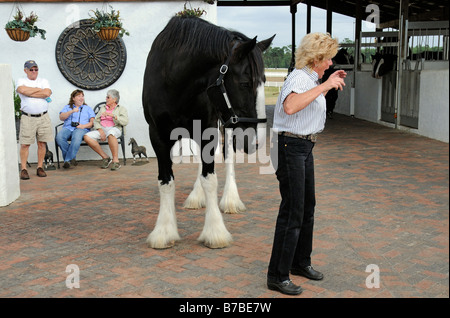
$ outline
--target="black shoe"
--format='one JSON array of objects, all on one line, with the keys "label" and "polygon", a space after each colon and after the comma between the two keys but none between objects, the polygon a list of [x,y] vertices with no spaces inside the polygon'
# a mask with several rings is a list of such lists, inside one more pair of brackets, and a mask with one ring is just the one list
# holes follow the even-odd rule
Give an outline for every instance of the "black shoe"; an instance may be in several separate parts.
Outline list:
[{"label": "black shoe", "polygon": [[267,285],[270,290],[275,290],[288,295],[297,295],[301,294],[303,290],[301,286],[298,286],[294,284],[291,280],[286,280],[282,282],[268,282]]},{"label": "black shoe", "polygon": [[321,272],[316,271],[312,266],[308,266],[304,268],[301,268],[291,269],[291,274],[296,275],[303,276],[310,279],[315,280],[322,280],[324,276]]},{"label": "black shoe", "polygon": [[65,161],[63,165],[63,168],[66,169],[70,168],[70,163],[67,161]]},{"label": "black shoe", "polygon": [[70,159],[70,164],[73,166],[77,166],[78,165],[78,161],[77,163],[76,159],[72,159],[71,161]]}]

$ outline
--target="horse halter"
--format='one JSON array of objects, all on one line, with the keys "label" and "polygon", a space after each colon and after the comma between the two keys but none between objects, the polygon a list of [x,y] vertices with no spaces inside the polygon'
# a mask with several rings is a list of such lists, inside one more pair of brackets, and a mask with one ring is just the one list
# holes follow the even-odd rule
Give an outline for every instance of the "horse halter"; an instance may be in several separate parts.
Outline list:
[{"label": "horse halter", "polygon": [[[210,90],[212,88],[219,88],[225,102],[226,107],[221,107],[228,111],[230,115],[229,119],[225,121],[219,113],[219,117],[224,127],[228,127],[230,125],[234,125],[240,122],[251,123],[263,123],[267,122],[267,118],[258,118],[244,117],[240,117],[236,115],[229,99],[224,83],[224,78],[228,70],[230,61],[234,51],[237,46],[240,42],[236,42],[233,47],[230,54],[224,64],[220,67],[219,72],[220,74],[216,81],[207,88],[208,95],[212,94]],[[219,112],[223,114],[225,112],[221,111]]]}]

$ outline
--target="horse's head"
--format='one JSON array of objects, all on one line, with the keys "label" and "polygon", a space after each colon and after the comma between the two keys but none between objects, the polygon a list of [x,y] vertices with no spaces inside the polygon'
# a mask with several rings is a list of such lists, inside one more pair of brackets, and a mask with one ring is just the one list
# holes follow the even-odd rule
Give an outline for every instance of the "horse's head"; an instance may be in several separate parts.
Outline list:
[{"label": "horse's head", "polygon": [[351,57],[346,48],[341,48],[337,53],[333,59],[333,62],[336,64],[343,64],[341,65],[351,64]]},{"label": "horse's head", "polygon": [[[235,129],[233,134],[235,142],[234,146],[247,152],[252,152],[256,150],[257,144],[258,127],[265,128],[266,116],[265,111],[264,85],[265,81],[264,66],[262,54],[270,45],[275,35],[268,39],[260,42],[256,42],[256,38],[250,39],[239,33],[235,41],[231,44],[232,50],[225,63],[221,66],[219,79],[208,90],[208,95],[211,101],[216,107],[225,127]],[[264,140],[265,138],[265,129],[264,130]]]},{"label": "horse's head", "polygon": [[130,138],[128,145],[130,145],[134,143],[135,141],[135,139],[134,138]]},{"label": "horse's head", "polygon": [[378,52],[374,54],[376,55],[372,55],[372,77],[379,79],[396,68],[397,55],[391,54],[383,54]]}]

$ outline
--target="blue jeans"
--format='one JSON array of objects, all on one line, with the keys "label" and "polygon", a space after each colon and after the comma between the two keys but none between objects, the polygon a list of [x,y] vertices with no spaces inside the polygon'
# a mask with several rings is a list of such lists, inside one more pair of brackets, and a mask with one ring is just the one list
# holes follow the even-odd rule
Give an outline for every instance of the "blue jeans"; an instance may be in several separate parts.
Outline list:
[{"label": "blue jeans", "polygon": [[[83,140],[83,138],[87,131],[84,129],[80,129],[76,128],[75,130],[71,131],[63,127],[58,133],[56,137],[56,141],[62,152],[65,163],[76,158],[76,155],[80,147],[80,145]],[[70,143],[68,142],[70,139]]]},{"label": "blue jeans", "polygon": [[278,141],[278,164],[276,173],[279,184],[281,199],[275,230],[272,252],[268,270],[268,280],[279,282],[289,279],[289,271],[293,268],[305,267],[311,265],[311,257],[313,238],[315,199],[314,161],[312,151],[315,143],[307,140],[279,135]]}]

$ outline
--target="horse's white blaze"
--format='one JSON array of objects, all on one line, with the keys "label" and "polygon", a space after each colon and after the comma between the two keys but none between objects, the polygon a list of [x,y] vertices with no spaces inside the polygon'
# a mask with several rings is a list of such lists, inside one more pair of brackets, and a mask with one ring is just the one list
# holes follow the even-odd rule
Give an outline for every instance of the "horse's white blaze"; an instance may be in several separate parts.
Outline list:
[{"label": "horse's white blaze", "polygon": [[227,246],[231,243],[232,239],[231,235],[226,228],[218,206],[217,197],[217,191],[218,183],[216,174],[208,174],[206,178],[202,176],[200,178],[201,184],[205,193],[206,203],[205,221],[203,230],[198,239],[200,241],[210,248],[222,248]]},{"label": "horse's white blaze", "polygon": [[[257,89],[256,108],[257,114],[257,118],[259,119],[263,119],[267,118],[266,116],[265,95],[264,84],[265,83],[261,82]],[[265,145],[266,135],[266,123],[258,123],[257,126],[257,133],[258,147]]]},{"label": "horse's white blaze", "polygon": [[200,162],[198,169],[197,179],[196,179],[193,190],[191,192],[186,200],[184,204],[184,208],[193,209],[198,209],[206,206],[205,194],[203,188],[200,181],[200,178],[202,170],[202,163]]},{"label": "horse's white blaze", "polygon": [[262,118],[266,118],[265,98],[264,85],[264,84],[265,83],[261,82],[257,89],[256,104],[256,106],[257,118],[261,119]]},{"label": "horse's white blaze", "polygon": [[381,58],[377,66],[375,73],[375,77],[378,79],[382,78],[381,77],[379,74],[380,69],[381,67],[384,63],[384,59],[382,58]]},{"label": "horse's white blaze", "polygon": [[241,200],[238,191],[235,178],[235,171],[234,167],[235,161],[235,154],[233,150],[232,137],[230,134],[226,134],[225,142],[226,148],[226,155],[227,157],[225,161],[226,167],[226,179],[223,193],[222,198],[219,205],[220,209],[225,213],[236,213],[241,212],[247,210],[244,204]]},{"label": "horse's white blaze", "polygon": [[159,248],[164,248],[171,247],[174,243],[176,241],[180,239],[178,232],[177,226],[175,204],[175,183],[172,179],[168,184],[164,185],[158,184],[160,193],[160,209],[154,230],[149,235],[147,238],[147,242],[150,247],[158,249]]}]

